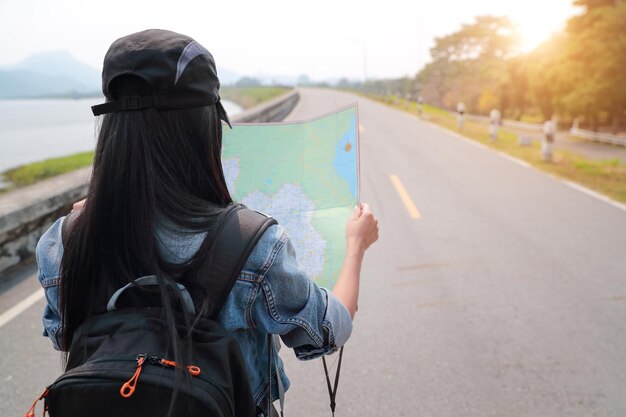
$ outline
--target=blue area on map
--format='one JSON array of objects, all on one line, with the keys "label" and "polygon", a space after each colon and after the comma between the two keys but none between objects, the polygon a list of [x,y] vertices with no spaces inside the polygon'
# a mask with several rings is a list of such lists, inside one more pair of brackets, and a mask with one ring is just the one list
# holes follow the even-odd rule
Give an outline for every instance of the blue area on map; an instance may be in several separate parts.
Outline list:
[{"label": "blue area on map", "polygon": [[[356,119],[353,119],[350,126],[338,144],[336,150],[335,157],[333,163],[334,167],[341,177],[345,179],[348,183],[350,191],[355,198],[355,200],[358,196],[357,159],[357,144]],[[351,149],[346,151],[346,144],[351,144]]]}]

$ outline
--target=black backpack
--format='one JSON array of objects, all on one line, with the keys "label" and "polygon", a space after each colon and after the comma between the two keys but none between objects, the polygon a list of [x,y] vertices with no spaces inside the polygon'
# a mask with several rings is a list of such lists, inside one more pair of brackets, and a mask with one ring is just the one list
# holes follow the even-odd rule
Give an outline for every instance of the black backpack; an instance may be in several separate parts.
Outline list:
[{"label": "black backpack", "polygon": [[[191,352],[190,362],[183,371],[191,375],[180,382],[180,365],[174,362],[169,347],[169,328],[160,307],[130,307],[117,310],[116,305],[120,295],[130,287],[157,284],[155,276],[142,277],[120,289],[111,297],[105,313],[90,317],[74,333],[66,371],[51,384],[27,412],[26,416],[33,416],[37,401],[44,399],[44,417],[47,410],[51,417],[87,416],[92,417],[155,417],[167,415],[174,390],[178,382],[179,388],[172,411],[172,417],[210,416],[215,417],[257,417],[257,411],[252,395],[247,372],[238,342],[215,320],[254,246],[266,229],[277,221],[239,205],[233,205],[226,214],[222,229],[218,234],[212,254],[210,283],[221,296],[211,318],[196,316],[193,302],[187,289],[180,283],[167,284],[176,287],[179,297],[194,325],[189,344],[181,337],[184,348]],[[179,335],[187,331],[179,319]]]}]

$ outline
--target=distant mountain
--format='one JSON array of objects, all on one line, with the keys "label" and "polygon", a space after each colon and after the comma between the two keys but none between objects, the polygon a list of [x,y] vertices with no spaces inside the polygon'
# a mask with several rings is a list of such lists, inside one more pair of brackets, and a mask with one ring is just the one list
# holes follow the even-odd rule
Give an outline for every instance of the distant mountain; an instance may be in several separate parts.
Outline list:
[{"label": "distant mountain", "polygon": [[59,96],[69,96],[100,95],[100,71],[77,60],[68,51],[55,51],[36,54],[29,57],[17,64],[0,69],[0,98],[25,98]]},{"label": "distant mountain", "polygon": [[75,58],[68,52],[63,49],[58,51],[44,52],[30,56],[15,66],[13,69],[28,71],[51,76],[63,76],[71,78],[89,88],[99,90],[101,81],[101,71],[95,68],[83,63]]},{"label": "distant mountain", "polygon": [[84,95],[89,92],[95,92],[95,89],[88,89],[83,85],[68,77],[43,75],[27,71],[4,71],[0,70],[0,98],[29,98],[59,96],[77,96]]},{"label": "distant mountain", "polygon": [[[93,96],[101,96],[101,75],[100,71],[78,60],[65,50],[59,50],[40,53],[30,56],[17,64],[0,68],[0,99],[19,98],[70,97]],[[280,75],[258,74],[254,78],[266,85],[293,85],[297,84],[298,77]],[[218,75],[222,85],[233,85],[244,76],[226,68],[218,68]]]}]

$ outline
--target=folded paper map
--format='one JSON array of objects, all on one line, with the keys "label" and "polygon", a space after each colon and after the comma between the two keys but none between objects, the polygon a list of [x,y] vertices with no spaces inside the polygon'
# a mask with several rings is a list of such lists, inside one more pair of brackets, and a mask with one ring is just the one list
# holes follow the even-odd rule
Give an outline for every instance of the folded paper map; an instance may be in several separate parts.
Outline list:
[{"label": "folded paper map", "polygon": [[244,204],[250,208],[272,216],[285,228],[295,247],[298,261],[311,278],[320,285],[332,288],[339,274],[345,253],[345,225],[359,199],[358,144],[358,121],[356,104],[319,118],[300,122],[260,124],[235,124],[232,129],[224,128],[222,161],[227,184],[233,199]]}]

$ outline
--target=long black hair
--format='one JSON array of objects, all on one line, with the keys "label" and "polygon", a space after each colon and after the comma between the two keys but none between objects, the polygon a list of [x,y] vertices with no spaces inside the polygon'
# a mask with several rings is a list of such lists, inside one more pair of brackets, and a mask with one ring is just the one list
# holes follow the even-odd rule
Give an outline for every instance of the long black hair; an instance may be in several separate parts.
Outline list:
[{"label": "long black hair", "polygon": [[[219,217],[232,200],[226,185],[221,163],[222,125],[215,105],[191,108],[167,110],[147,109],[106,114],[101,121],[87,201],[81,213],[72,224],[62,259],[60,298],[63,336],[61,350],[69,351],[74,333],[84,320],[106,306],[106,299],[116,289],[141,276],[158,275],[163,305],[167,314],[176,361],[181,359],[181,352],[177,352],[178,336],[173,322],[172,307],[163,283],[167,277],[198,274],[207,250],[206,245],[188,261],[182,264],[170,264],[160,257],[155,229],[156,223],[163,218],[183,229],[208,233],[207,241],[216,233]],[[117,95],[147,95],[151,93],[149,86],[138,77],[126,76],[114,80],[111,89]]]}]

